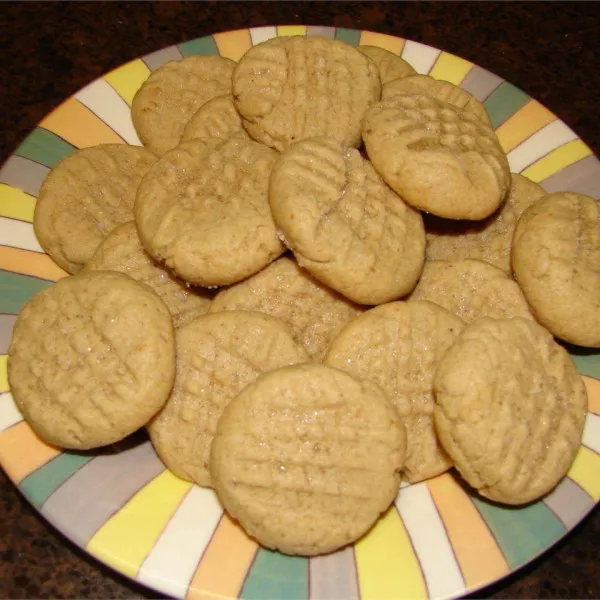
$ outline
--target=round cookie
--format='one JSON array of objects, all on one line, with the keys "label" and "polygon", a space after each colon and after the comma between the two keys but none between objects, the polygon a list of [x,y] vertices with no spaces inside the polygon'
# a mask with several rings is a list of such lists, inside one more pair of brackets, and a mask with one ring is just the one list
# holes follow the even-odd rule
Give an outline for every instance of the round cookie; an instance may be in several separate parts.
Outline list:
[{"label": "round cookie", "polygon": [[423,95],[406,95],[378,103],[367,110],[363,120],[363,137],[368,155],[375,168],[386,182],[409,204],[417,208],[445,218],[475,220],[483,219],[496,211],[505,199],[510,183],[510,173],[507,159],[493,130],[471,114],[452,105]]},{"label": "round cookie", "polygon": [[362,46],[357,46],[356,49],[368,57],[376,64],[378,68],[382,86],[382,94],[384,86],[390,82],[396,79],[414,75],[417,73],[413,67],[399,56],[383,48],[375,46],[366,45]]},{"label": "round cookie", "polygon": [[581,440],[587,409],[587,397],[584,383],[568,353],[554,341],[551,335],[534,321],[518,318],[507,320],[484,318],[467,326],[441,360],[434,379],[436,402],[434,417],[440,439],[464,479],[482,495],[496,501],[511,504],[529,503],[549,492],[567,472],[573,461]]},{"label": "round cookie", "polygon": [[517,283],[508,275],[493,265],[474,259],[465,259],[456,261],[429,261],[425,263],[422,275],[416,287],[410,296],[410,300],[425,300],[436,303],[462,319],[466,324],[483,317],[506,319],[517,317],[533,319],[527,302]]},{"label": "round cookie", "polygon": [[324,359],[325,364],[347,372],[355,377],[372,381],[380,385],[397,410],[406,427],[407,435],[407,454],[402,473],[404,479],[412,483],[432,477],[449,469],[452,463],[439,445],[433,423],[434,398],[432,384],[435,371],[440,360],[464,325],[460,319],[438,305],[425,301],[404,302],[400,301],[375,307],[348,324],[333,341]]},{"label": "round cookie", "polygon": [[415,74],[414,75],[402,78],[389,83],[382,88],[382,100],[390,100],[397,96],[418,94],[425,95],[450,104],[475,116],[491,128],[492,124],[490,118],[484,105],[467,91],[447,81],[436,79],[427,75]]},{"label": "round cookie", "polygon": [[83,450],[117,442],[144,425],[164,404],[173,384],[175,372],[175,345],[171,316],[161,299],[146,286],[121,273],[97,271],[85,272],[60,280],[53,286],[38,293],[26,304],[17,318],[8,355],[8,377],[15,402],[29,424],[44,441],[60,447]]},{"label": "round cookie", "polygon": [[39,243],[58,265],[70,273],[75,273],[81,270],[92,257],[99,244],[116,226],[133,219],[133,209],[136,192],[142,178],[157,160],[153,154],[141,147],[122,144],[107,144],[77,150],[59,162],[49,173],[42,185],[35,208],[33,226]]},{"label": "round cookie", "polygon": [[179,327],[196,317],[206,313],[210,305],[212,298],[205,289],[192,289],[165,269],[159,266],[144,250],[139,239],[136,226],[133,220],[114,229],[100,245],[85,269],[89,271],[105,270],[122,272],[147,285],[161,298],[171,313],[175,327]]},{"label": "round cookie", "polygon": [[264,546],[288,554],[309,556],[331,552],[354,541],[366,533],[397,496],[400,481],[399,470],[404,459],[405,435],[403,426],[380,388],[370,382],[357,380],[342,372],[317,363],[282,368],[263,375],[250,384],[225,408],[212,445],[210,469],[215,489],[227,512]]},{"label": "round cookie", "polygon": [[479,259],[500,268],[508,274],[512,274],[511,259],[510,255],[513,235],[519,217],[529,206],[546,194],[543,188],[522,175],[513,173],[511,177],[511,186],[506,201],[499,210],[480,223],[452,221],[427,215],[424,219],[427,235],[426,260],[459,260],[467,258]]},{"label": "round cookie", "polygon": [[350,146],[358,147],[361,142],[361,120],[366,109],[380,98],[381,86],[378,70],[374,63],[350,45],[340,41],[317,37],[294,36],[274,38],[249,49],[241,59],[233,74],[233,94],[236,107],[242,117],[244,126],[252,138],[281,151],[293,142],[308,137],[323,135],[334,137]]},{"label": "round cookie", "polygon": [[180,328],[176,334],[177,372],[172,392],[165,406],[147,426],[153,444],[158,454],[169,469],[180,477],[193,481],[199,485],[210,487],[211,481],[208,465],[211,444],[222,412],[232,398],[260,374],[280,367],[309,361],[309,357],[301,346],[296,342],[290,329],[278,319],[255,312],[234,311],[202,316]]},{"label": "round cookie", "polygon": [[250,139],[242,124],[241,118],[235,107],[231,93],[211,99],[201,106],[193,115],[184,128],[180,143],[201,138],[220,138],[227,139],[233,137]]},{"label": "round cookie", "polygon": [[547,195],[528,208],[521,217],[515,229],[512,248],[512,265],[515,276],[537,320],[555,336],[570,343],[588,347],[600,348],[600,205],[592,197],[570,192],[558,192]]},{"label": "round cookie", "polygon": [[261,312],[281,319],[293,330],[297,340],[302,344],[313,360],[321,361],[331,342],[343,326],[363,312],[363,308],[352,303],[316,280],[292,259],[284,256],[271,264],[255,275],[242,282],[220,291],[213,300],[209,309],[210,313],[226,310],[247,310]]},{"label": "round cookie", "polygon": [[275,151],[253,141],[240,139],[226,140],[211,138],[187,142],[163,156],[143,180],[138,191],[135,207],[136,226],[143,246],[154,259],[166,265],[185,281],[202,286],[219,286],[234,283],[255,273],[277,258],[285,249],[277,235],[268,203],[268,187],[271,170],[278,155]]},{"label": "round cookie", "polygon": [[323,137],[305,139],[292,145],[280,156],[273,169],[270,182],[269,197],[273,218],[299,263],[321,281],[355,302],[374,305],[390,301],[407,294],[414,288],[423,267],[425,247],[424,227],[420,213],[407,205],[386,185],[368,161],[362,158],[358,150],[346,147],[336,139]]},{"label": "round cookie", "polygon": [[187,122],[202,105],[213,98],[231,92],[231,78],[236,63],[224,57],[208,55],[192,55],[177,61],[170,61],[154,71],[142,85],[133,99],[131,110],[132,121],[142,143],[159,156],[178,145]]}]

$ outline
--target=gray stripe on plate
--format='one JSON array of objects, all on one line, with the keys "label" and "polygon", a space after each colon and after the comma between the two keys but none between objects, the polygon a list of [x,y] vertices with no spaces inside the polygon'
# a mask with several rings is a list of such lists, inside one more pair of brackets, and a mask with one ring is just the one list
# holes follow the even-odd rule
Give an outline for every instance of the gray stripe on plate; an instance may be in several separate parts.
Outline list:
[{"label": "gray stripe on plate", "polygon": [[473,66],[460,85],[460,87],[471,93],[474,97],[483,102],[503,81],[500,77],[478,66]]},{"label": "gray stripe on plate", "polygon": [[0,314],[0,354],[7,354],[11,339],[12,335],[12,332],[17,316],[15,315]]},{"label": "gray stripe on plate", "polygon": [[568,530],[572,529],[595,504],[593,499],[581,488],[577,484],[566,476],[551,493],[544,499],[544,503],[551,509],[562,522]]},{"label": "gray stripe on plate", "polygon": [[39,194],[39,189],[50,169],[40,164],[19,156],[13,155],[6,162],[0,170],[0,182],[22,190],[27,193],[37,198]]},{"label": "gray stripe on plate", "polygon": [[335,39],[335,33],[336,29],[334,27],[320,26],[307,26],[306,36],[319,36],[331,39]]},{"label": "gray stripe on plate", "polygon": [[352,600],[360,598],[353,547],[348,547],[344,549],[328,555],[310,558],[309,563],[309,580],[310,584],[309,597],[315,600],[323,600],[329,598],[343,598],[347,600]]},{"label": "gray stripe on plate", "polygon": [[584,194],[592,197],[598,199],[600,192],[600,162],[595,156],[591,155],[576,162],[544,180],[541,182],[541,186],[548,192],[569,191]]},{"label": "gray stripe on plate", "polygon": [[143,443],[114,453],[98,456],[85,465],[68,479],[46,500],[41,510],[42,514],[76,543],[85,546],[99,528],[129,501],[134,494],[166,469],[157,456],[148,440]]},{"label": "gray stripe on plate", "polygon": [[177,61],[182,59],[183,56],[176,46],[170,46],[172,47],[165,48],[149,54],[142,58],[143,61],[152,72],[166,63],[173,60]]}]

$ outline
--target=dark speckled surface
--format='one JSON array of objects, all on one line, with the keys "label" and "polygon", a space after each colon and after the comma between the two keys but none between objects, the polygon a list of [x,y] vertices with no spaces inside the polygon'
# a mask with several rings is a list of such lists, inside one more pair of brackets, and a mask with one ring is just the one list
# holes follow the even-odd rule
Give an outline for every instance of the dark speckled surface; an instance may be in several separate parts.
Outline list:
[{"label": "dark speckled surface", "polygon": [[[374,30],[416,40],[459,55],[490,70],[534,96],[574,129],[596,152],[600,151],[600,70],[597,63],[597,41],[600,34],[600,3],[594,2],[406,2],[194,2],[74,3],[4,2],[0,4],[0,29],[5,46],[0,52],[0,94],[1,162],[5,159],[29,130],[62,100],[107,71],[138,56],[181,41],[228,29],[277,24],[313,24]],[[156,598],[161,597],[122,578],[84,554],[47,525],[22,498],[0,470],[0,598]],[[600,513],[596,510],[560,544],[520,572],[474,595],[479,598],[600,598],[600,568],[596,562],[600,530]]]}]

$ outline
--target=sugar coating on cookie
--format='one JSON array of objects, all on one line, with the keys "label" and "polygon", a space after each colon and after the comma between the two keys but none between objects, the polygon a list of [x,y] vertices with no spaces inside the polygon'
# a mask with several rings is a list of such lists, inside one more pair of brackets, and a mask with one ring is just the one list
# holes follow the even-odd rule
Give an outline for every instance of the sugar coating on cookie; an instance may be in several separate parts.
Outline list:
[{"label": "sugar coating on cookie", "polygon": [[134,97],[131,109],[131,114],[134,126],[142,143],[156,154],[160,156],[178,145],[187,122],[202,105],[213,98],[231,92],[231,78],[235,66],[234,62],[221,56],[193,55],[177,61],[169,61],[152,73],[142,85]]},{"label": "sugar coating on cookie", "polygon": [[259,375],[280,367],[306,362],[310,359],[287,325],[273,317],[255,312],[232,311],[198,317],[176,332],[177,372],[173,389],[165,406],[147,426],[154,447],[166,466],[178,476],[210,488],[211,479],[208,467],[211,444],[222,412],[232,398]]},{"label": "sugar coating on cookie", "polygon": [[484,318],[467,326],[441,360],[434,379],[434,388],[436,397],[435,422],[441,442],[465,480],[482,495],[493,500],[509,504],[523,504],[537,499],[547,493],[565,476],[573,461],[580,444],[587,408],[587,397],[584,383],[569,355],[544,328],[533,321],[519,318],[504,320]]},{"label": "sugar coating on cookie", "polygon": [[492,126],[490,118],[484,105],[467,91],[447,81],[436,79],[427,75],[419,74],[398,79],[385,85],[382,90],[382,100],[389,100],[400,95],[420,94],[432,97],[462,109],[474,115],[487,125]]},{"label": "sugar coating on cookie", "polygon": [[412,483],[432,477],[450,469],[451,461],[439,445],[433,423],[434,398],[432,384],[437,365],[464,325],[462,320],[437,304],[425,301],[402,302],[398,301],[376,307],[368,311],[347,325],[333,341],[323,362],[359,378],[373,381],[380,385],[396,409],[407,430],[407,455],[402,474],[404,479]]},{"label": "sugar coating on cookie", "polygon": [[339,370],[316,364],[281,368],[261,376],[248,386],[225,408],[212,445],[210,469],[216,491],[227,512],[264,546],[287,554],[308,556],[331,552],[354,541],[363,535],[389,506],[397,495],[400,481],[399,470],[403,463],[405,450],[405,433],[396,413],[380,388],[370,382],[357,380]]},{"label": "sugar coating on cookie", "polygon": [[445,218],[475,220],[483,219],[497,210],[504,201],[510,185],[510,173],[507,159],[493,130],[473,115],[448,103],[423,95],[406,95],[379,102],[367,110],[363,120],[362,133],[369,159],[382,177],[409,205]]},{"label": "sugar coating on cookie", "polygon": [[353,303],[313,278],[306,270],[301,268],[293,259],[284,256],[253,276],[237,284],[222,290],[215,297],[209,309],[210,313],[226,310],[247,310],[261,312],[278,318],[287,323],[313,360],[321,361],[331,342],[343,326],[363,312],[364,308]]},{"label": "sugar coating on cookie", "polygon": [[257,272],[278,257],[285,249],[279,238],[272,218],[268,201],[269,176],[277,155],[275,151],[251,140],[208,138],[186,142],[162,157],[144,179],[138,191],[135,207],[135,216],[140,238],[145,249],[158,261],[165,264],[184,280],[202,286],[220,286],[237,282]]},{"label": "sugar coating on cookie", "polygon": [[361,46],[357,46],[356,49],[368,57],[376,64],[378,68],[382,86],[384,86],[394,80],[416,74],[415,69],[406,61],[399,56],[381,47],[366,45]]},{"label": "sugar coating on cookie", "polygon": [[171,316],[161,299],[146,286],[121,273],[102,271],[80,273],[60,280],[53,286],[38,293],[26,304],[17,318],[8,355],[8,375],[12,394],[18,407],[30,425],[43,440],[59,447],[75,449],[89,449],[117,442],[144,425],[163,406],[171,389],[175,373],[175,345]]},{"label": "sugar coating on cookie", "polygon": [[335,137],[348,145],[357,147],[361,144],[360,123],[366,108],[380,98],[381,86],[378,70],[374,63],[352,46],[341,41],[317,37],[294,36],[272,39],[251,48],[241,59],[233,74],[233,94],[236,107],[243,119],[244,126],[253,138],[280,151],[293,142],[308,137],[323,135]]},{"label": "sugar coating on cookie", "polygon": [[142,178],[157,160],[156,156],[144,148],[122,144],[107,144],[77,150],[58,163],[49,173],[41,187],[34,214],[34,230],[39,243],[58,265],[70,273],[75,273],[81,270],[92,257],[99,244],[117,226],[133,219],[133,208],[137,189]]},{"label": "sugar coating on cookie", "polygon": [[600,204],[591,197],[571,192],[558,192],[547,195],[534,204],[523,213],[515,230],[512,249],[512,263],[514,274],[538,321],[557,337],[571,343],[588,347],[600,347]]},{"label": "sugar coating on cookie", "polygon": [[105,270],[122,272],[147,285],[163,300],[172,315],[174,326],[178,327],[198,316],[207,313],[213,296],[203,288],[193,288],[156,263],[143,248],[139,239],[136,226],[133,220],[114,229],[100,245],[85,269],[89,271]]},{"label": "sugar coating on cookie", "polygon": [[242,124],[241,118],[235,107],[231,93],[213,98],[201,106],[190,119],[184,129],[181,138],[181,142],[202,138],[226,138],[237,137],[245,139],[250,139]]},{"label": "sugar coating on cookie", "polygon": [[410,300],[427,300],[438,304],[468,323],[483,317],[500,318],[509,318],[520,317],[534,319],[527,302],[516,281],[500,269],[482,261],[474,259],[466,259],[457,261],[426,261],[422,275],[416,287],[409,297]]},{"label": "sugar coating on cookie", "polygon": [[427,234],[426,260],[459,260],[467,258],[479,259],[500,268],[508,274],[512,274],[511,259],[510,255],[514,230],[521,214],[532,204],[546,194],[545,190],[538,184],[519,174],[513,173],[511,177],[511,186],[506,200],[499,210],[481,222],[463,221],[453,221],[427,215],[424,222]]},{"label": "sugar coating on cookie", "polygon": [[423,222],[420,213],[403,202],[383,181],[367,160],[363,159],[358,150],[345,146],[334,138],[317,137],[305,139],[290,146],[279,158],[273,169],[270,182],[269,199],[274,220],[283,233],[298,262],[320,280],[355,302],[374,305],[390,301],[407,294],[413,289],[420,275],[424,261],[425,241]]}]

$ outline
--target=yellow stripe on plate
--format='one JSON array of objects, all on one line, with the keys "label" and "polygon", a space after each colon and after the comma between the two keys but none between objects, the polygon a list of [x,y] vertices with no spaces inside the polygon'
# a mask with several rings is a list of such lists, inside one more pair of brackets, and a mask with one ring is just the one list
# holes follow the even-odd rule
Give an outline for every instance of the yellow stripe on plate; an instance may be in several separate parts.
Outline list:
[{"label": "yellow stripe on plate", "polygon": [[23,421],[3,431],[0,435],[0,462],[8,475],[17,484],[30,474],[59,454],[60,450],[43,442],[33,431],[29,425]]},{"label": "yellow stripe on plate", "polygon": [[0,355],[0,392],[4,392],[9,391],[8,377],[7,372],[7,361],[8,355]]},{"label": "yellow stripe on plate", "polygon": [[136,576],[141,565],[149,553],[192,484],[181,480],[168,471],[164,471],[141,490],[120,510],[103,525],[87,544],[87,550],[92,554],[112,567],[132,578]]},{"label": "yellow stripe on plate", "polygon": [[524,106],[502,124],[496,131],[499,140],[504,151],[508,153],[532,135],[556,119],[555,115],[538,102],[533,99]]},{"label": "yellow stripe on plate", "polygon": [[150,74],[150,70],[141,59],[136,59],[110,72],[103,77],[120,96],[131,106],[135,94]]},{"label": "yellow stripe on plate", "polygon": [[221,56],[237,62],[252,46],[252,41],[248,29],[245,29],[228,32],[212,34]]},{"label": "yellow stripe on plate", "polygon": [[581,446],[569,471],[568,476],[587,492],[597,503],[600,499],[600,455],[584,446]]},{"label": "yellow stripe on plate", "polygon": [[429,74],[432,78],[448,81],[456,85],[461,83],[473,66],[473,64],[459,57],[443,52],[442,51]]},{"label": "yellow stripe on plate", "polygon": [[588,397],[588,411],[598,415],[600,415],[600,381],[591,377],[586,376],[582,376],[586,389]]},{"label": "yellow stripe on plate", "polygon": [[69,98],[41,121],[40,126],[52,132],[78,148],[83,148],[106,143],[125,143],[121,137],[89,109],[74,98]]},{"label": "yellow stripe on plate", "polygon": [[447,473],[427,481],[427,485],[444,525],[449,540],[461,570],[467,589],[495,580],[509,572],[509,568],[507,562],[495,539],[473,503],[451,474]]},{"label": "yellow stripe on plate", "polygon": [[5,246],[0,246],[0,269],[52,281],[56,281],[64,277],[68,276],[68,273],[58,266],[48,255],[33,251]]},{"label": "yellow stripe on plate", "polygon": [[540,182],[568,166],[592,154],[590,148],[584,144],[581,140],[577,139],[567,143],[551,152],[537,161],[532,165],[523,170],[521,174],[526,177],[535,182]]},{"label": "yellow stripe on plate", "polygon": [[405,527],[395,507],[393,505],[367,535],[355,544],[355,555],[360,591],[362,600],[408,599],[427,598],[427,590],[419,564]]},{"label": "yellow stripe on plate", "polygon": [[0,184],[0,216],[7,217],[29,222],[33,222],[33,218],[36,201],[36,198],[18,189],[6,184]]},{"label": "yellow stripe on plate", "polygon": [[399,56],[404,48],[405,40],[401,38],[384,34],[367,31],[362,31],[360,37],[359,45],[367,45],[379,47],[387,50]]},{"label": "yellow stripe on plate", "polygon": [[293,25],[284,25],[277,27],[277,33],[279,37],[296,36],[301,36],[306,35],[307,30],[307,26]]}]

